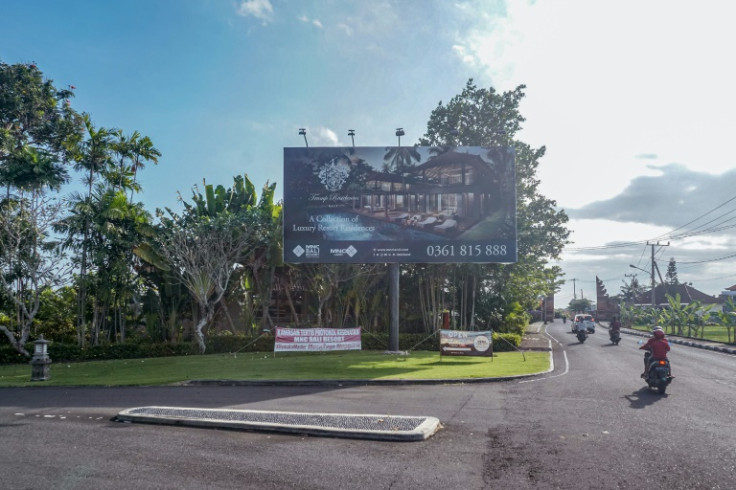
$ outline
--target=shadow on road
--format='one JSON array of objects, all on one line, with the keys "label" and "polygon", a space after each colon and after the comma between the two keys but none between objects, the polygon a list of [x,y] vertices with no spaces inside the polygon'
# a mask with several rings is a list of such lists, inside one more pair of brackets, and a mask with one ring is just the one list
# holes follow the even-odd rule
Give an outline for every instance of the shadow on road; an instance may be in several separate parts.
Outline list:
[{"label": "shadow on road", "polygon": [[637,409],[641,409],[653,404],[662,399],[667,397],[667,394],[663,395],[656,393],[646,386],[645,386],[629,395],[623,395],[630,402],[630,408]]},{"label": "shadow on road", "polygon": [[267,386],[258,387],[216,386],[162,386],[140,387],[46,387],[0,388],[0,407],[21,407],[29,409],[36,408],[61,407],[70,408],[110,407],[115,408],[152,405],[165,406],[182,406],[204,408],[221,408],[298,396],[316,396],[324,392],[343,388],[339,386]]}]

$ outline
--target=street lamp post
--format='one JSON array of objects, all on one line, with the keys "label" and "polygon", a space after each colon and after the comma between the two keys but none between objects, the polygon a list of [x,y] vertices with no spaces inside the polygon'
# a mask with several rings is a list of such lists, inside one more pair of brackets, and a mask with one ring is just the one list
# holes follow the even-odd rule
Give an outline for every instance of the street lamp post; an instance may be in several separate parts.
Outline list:
[{"label": "street lamp post", "polygon": [[397,128],[395,134],[398,138],[398,144],[399,148],[401,146],[400,141],[401,136],[405,135],[403,128]]},{"label": "street lamp post", "polygon": [[354,138],[355,134],[355,130],[353,129],[349,129],[348,131],[348,135],[351,137],[352,143],[353,148],[355,148]]},{"label": "street lamp post", "polygon": [[304,128],[300,128],[299,131],[299,135],[302,135],[304,138],[305,144],[307,148],[309,147],[306,135],[306,129]]}]

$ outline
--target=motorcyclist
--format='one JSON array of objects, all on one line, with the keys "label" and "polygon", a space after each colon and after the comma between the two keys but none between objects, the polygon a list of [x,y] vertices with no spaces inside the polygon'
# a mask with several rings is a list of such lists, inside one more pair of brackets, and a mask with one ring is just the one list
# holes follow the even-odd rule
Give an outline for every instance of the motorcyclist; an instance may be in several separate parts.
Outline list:
[{"label": "motorcyclist", "polygon": [[667,353],[670,349],[670,345],[666,339],[665,334],[661,327],[657,326],[653,328],[653,337],[648,340],[645,344],[640,347],[640,350],[645,350],[649,351],[650,355],[645,355],[644,363],[645,365],[645,369],[641,376],[641,377],[646,379],[649,369],[653,361],[666,360],[667,358]]},{"label": "motorcyclist", "polygon": [[618,320],[616,316],[613,316],[611,322],[610,320],[609,329],[609,335],[611,339],[613,339],[614,333],[618,332],[620,335],[621,324]]}]

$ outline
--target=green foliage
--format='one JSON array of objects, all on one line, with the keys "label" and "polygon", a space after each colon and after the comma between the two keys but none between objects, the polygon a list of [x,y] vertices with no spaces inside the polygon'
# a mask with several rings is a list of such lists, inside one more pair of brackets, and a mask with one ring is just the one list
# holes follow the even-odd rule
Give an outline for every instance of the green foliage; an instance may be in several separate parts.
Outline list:
[{"label": "green foliage", "polygon": [[[176,344],[144,342],[80,347],[73,343],[53,342],[49,342],[48,353],[53,363],[119,359],[133,359],[195,355],[200,352],[196,342]],[[215,336],[209,339],[207,345],[207,352],[225,354],[234,353],[259,352],[272,353],[274,348],[274,337],[267,335],[234,335],[230,336]],[[399,350],[416,351],[439,351],[439,340],[437,336],[427,336],[423,334],[399,334]],[[521,345],[522,336],[517,334],[501,333],[493,332],[493,352],[508,352]],[[388,347],[388,334],[363,335],[362,346],[364,351],[385,351]],[[0,344],[0,364],[8,364],[27,363],[29,359],[5,344]],[[29,351],[33,352],[34,344],[30,342],[25,346]]]},{"label": "green foliage", "polygon": [[38,334],[42,334],[46,340],[61,342],[74,342],[75,338],[75,326],[74,322],[76,303],[76,290],[70,286],[64,286],[58,289],[44,288],[41,293],[39,311],[34,320],[34,331]]},{"label": "green foliage", "polygon": [[519,110],[525,87],[521,85],[512,91],[497,93],[493,87],[487,89],[479,88],[470,79],[460,94],[454,97],[446,104],[440,103],[430,116],[425,136],[421,140],[421,144],[434,147],[439,152],[456,145],[514,147],[516,169],[516,222],[518,242],[518,261],[512,264],[479,264],[474,266],[473,274],[477,276],[475,295],[478,306],[484,303],[484,313],[477,316],[497,326],[518,303],[525,309],[531,309],[539,296],[552,294],[562,284],[560,267],[549,265],[550,261],[558,259],[570,233],[566,226],[568,218],[564,211],[557,210],[556,202],[541,195],[538,190],[539,184],[536,174],[539,163],[545,152],[545,147],[535,149],[514,139],[524,120]]},{"label": "green foliage", "polygon": [[[61,176],[64,172],[58,164],[67,158],[66,143],[81,131],[81,120],[78,114],[73,111],[67,102],[74,94],[72,90],[57,90],[52,80],[44,79],[42,72],[33,64],[20,64],[8,65],[0,60],[0,185],[10,184],[26,188],[35,172],[35,179],[44,180],[51,170]],[[28,172],[36,166],[32,164],[35,157],[37,163],[43,161],[46,168]]]},{"label": "green foliage", "polygon": [[666,280],[666,284],[671,285],[678,285],[679,283],[676,263],[675,259],[671,258],[668,264],[667,271],[665,276]]},{"label": "green foliage", "polygon": [[571,311],[578,313],[586,312],[590,310],[592,304],[590,300],[585,298],[579,299],[574,299],[569,302],[568,309]]}]

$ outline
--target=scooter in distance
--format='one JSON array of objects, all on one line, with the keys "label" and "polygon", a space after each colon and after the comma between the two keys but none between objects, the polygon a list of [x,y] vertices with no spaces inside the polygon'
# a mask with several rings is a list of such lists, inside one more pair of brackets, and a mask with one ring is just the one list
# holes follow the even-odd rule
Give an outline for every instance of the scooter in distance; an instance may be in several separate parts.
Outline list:
[{"label": "scooter in distance", "polygon": [[580,343],[584,343],[587,338],[588,334],[585,328],[583,327],[577,329],[577,339],[578,339]]},{"label": "scooter in distance", "polygon": [[621,338],[620,333],[620,331],[616,330],[609,330],[609,334],[610,340],[612,344],[617,345],[619,344]]}]

